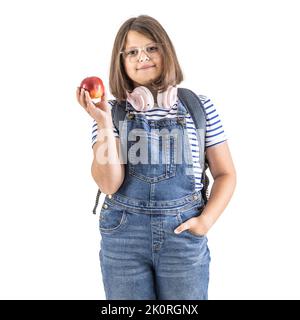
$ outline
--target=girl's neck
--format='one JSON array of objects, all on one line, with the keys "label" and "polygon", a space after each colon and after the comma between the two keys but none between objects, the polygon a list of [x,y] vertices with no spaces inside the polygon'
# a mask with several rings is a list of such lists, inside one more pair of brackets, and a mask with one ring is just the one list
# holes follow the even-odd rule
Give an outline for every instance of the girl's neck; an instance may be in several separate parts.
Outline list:
[{"label": "girl's neck", "polygon": [[149,89],[153,96],[154,102],[157,103],[157,90],[152,89],[154,88],[148,87],[147,88]]}]

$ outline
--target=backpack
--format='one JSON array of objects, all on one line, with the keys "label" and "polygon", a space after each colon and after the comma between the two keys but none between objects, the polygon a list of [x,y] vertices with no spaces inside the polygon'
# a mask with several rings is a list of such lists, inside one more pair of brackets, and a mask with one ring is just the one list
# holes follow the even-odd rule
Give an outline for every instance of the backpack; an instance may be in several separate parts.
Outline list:
[{"label": "backpack", "polygon": [[[199,156],[201,168],[203,168],[202,177],[201,181],[204,187],[200,190],[204,201],[205,206],[207,202],[209,197],[209,192],[208,188],[209,184],[209,179],[206,173],[208,166],[207,160],[205,156],[205,144],[206,122],[206,113],[203,105],[199,97],[192,91],[188,89],[184,88],[178,88],[178,98],[186,108],[193,120],[196,129],[199,148],[200,152]],[[111,110],[113,123],[119,132],[119,122],[124,121],[126,114],[126,110],[122,104],[117,103],[113,105]],[[96,214],[96,210],[98,205],[99,199],[101,192],[99,188],[96,197],[95,204],[93,210],[93,214]],[[199,128],[203,134],[200,136]]]}]

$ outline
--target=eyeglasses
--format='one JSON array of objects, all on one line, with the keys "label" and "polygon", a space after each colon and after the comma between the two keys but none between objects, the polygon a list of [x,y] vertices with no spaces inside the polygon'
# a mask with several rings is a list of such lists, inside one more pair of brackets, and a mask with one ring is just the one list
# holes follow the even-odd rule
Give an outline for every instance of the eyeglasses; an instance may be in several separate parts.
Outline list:
[{"label": "eyeglasses", "polygon": [[160,43],[151,43],[151,44],[141,47],[131,48],[120,52],[120,54],[122,54],[124,59],[128,59],[130,63],[131,62],[136,62],[140,56],[142,49],[146,54],[149,58],[151,58],[157,56],[158,56],[158,54],[162,52],[162,44]]}]

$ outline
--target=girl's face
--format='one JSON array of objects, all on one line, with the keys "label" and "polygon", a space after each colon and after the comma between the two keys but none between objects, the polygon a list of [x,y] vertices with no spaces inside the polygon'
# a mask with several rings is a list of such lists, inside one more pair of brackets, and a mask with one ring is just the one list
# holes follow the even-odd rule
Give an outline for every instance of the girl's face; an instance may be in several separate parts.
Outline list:
[{"label": "girl's face", "polygon": [[[143,85],[144,86],[150,85],[154,81],[161,75],[162,69],[162,57],[160,49],[156,52],[155,46],[153,47],[150,46],[146,51],[151,52],[147,54],[144,50],[138,49],[138,54],[134,54],[134,52],[137,52],[134,48],[143,48],[154,43],[154,41],[148,38],[140,33],[130,30],[127,35],[126,42],[124,51],[130,53],[124,57],[124,64],[126,72],[128,76],[134,83],[134,87]],[[134,49],[131,51],[128,49]]]}]

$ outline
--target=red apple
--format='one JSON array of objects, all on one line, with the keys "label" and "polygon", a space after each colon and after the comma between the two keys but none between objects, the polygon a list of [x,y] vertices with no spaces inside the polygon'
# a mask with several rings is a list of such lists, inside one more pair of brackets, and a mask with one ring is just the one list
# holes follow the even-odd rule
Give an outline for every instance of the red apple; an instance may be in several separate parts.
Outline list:
[{"label": "red apple", "polygon": [[88,91],[89,91],[90,96],[92,99],[101,98],[102,98],[105,92],[103,83],[101,79],[97,77],[93,76],[94,77],[88,77],[82,80],[80,87]]}]

